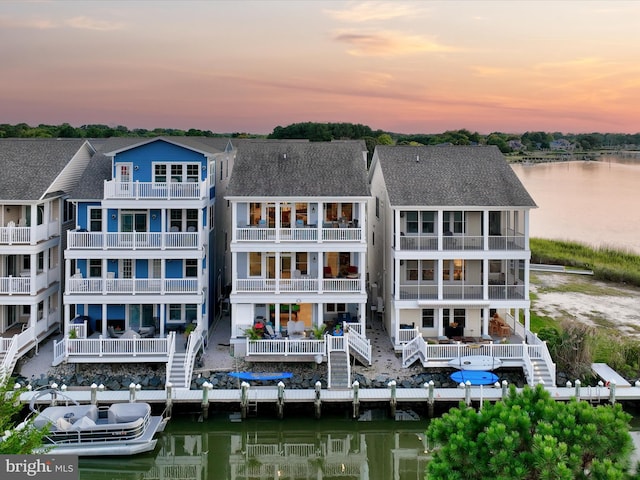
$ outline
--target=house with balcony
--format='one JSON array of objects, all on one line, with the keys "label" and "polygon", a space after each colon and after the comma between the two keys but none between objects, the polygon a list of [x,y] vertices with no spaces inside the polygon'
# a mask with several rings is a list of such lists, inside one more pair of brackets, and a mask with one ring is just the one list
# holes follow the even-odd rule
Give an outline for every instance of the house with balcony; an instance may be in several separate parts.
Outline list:
[{"label": "house with balcony", "polygon": [[[498,149],[492,146],[377,146],[369,173],[372,196],[369,218],[369,235],[373,240],[369,252],[372,296],[377,297],[376,308],[397,351],[402,352],[404,364],[409,364],[419,359],[432,366],[459,355],[490,354],[508,360],[515,356],[531,370],[531,357],[539,358],[549,354],[540,351],[539,343],[529,330],[529,211],[537,206]],[[509,342],[520,344],[519,348],[497,353],[495,344]],[[523,342],[534,344],[535,349],[522,346]]]},{"label": "house with balcony", "polygon": [[77,208],[76,227],[69,232],[64,258],[66,270],[64,302],[65,337],[54,346],[54,363],[158,362],[167,364],[167,379],[177,387],[187,384],[196,354],[206,341],[210,320],[209,274],[212,270],[210,248],[212,241],[216,158],[222,153],[218,145],[205,139],[184,137],[160,137],[149,139],[109,139],[94,156],[71,199]]},{"label": "house with balcony", "polygon": [[[369,195],[366,173],[366,147],[361,141],[316,142],[298,141],[243,141],[238,147],[226,197],[231,209],[231,283],[230,302],[232,342],[235,354],[252,361],[268,360],[289,361],[327,361],[327,345],[333,342],[333,348],[345,352],[349,343],[351,352],[370,362],[370,347],[365,334],[367,263],[367,206]],[[318,328],[324,328],[328,336],[318,334]]]},{"label": "house with balcony", "polygon": [[74,188],[95,150],[87,141],[79,139],[0,139],[0,162],[3,166],[3,173],[0,177],[0,375],[11,374],[18,359],[37,346],[39,342],[60,328],[62,305],[62,294],[64,235],[65,228],[74,225],[73,210],[66,201],[68,193]]}]

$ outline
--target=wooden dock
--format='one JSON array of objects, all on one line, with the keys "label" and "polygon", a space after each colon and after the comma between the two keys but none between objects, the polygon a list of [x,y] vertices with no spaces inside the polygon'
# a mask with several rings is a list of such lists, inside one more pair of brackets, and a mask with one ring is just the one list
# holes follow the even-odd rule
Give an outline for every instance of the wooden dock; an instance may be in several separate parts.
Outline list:
[{"label": "wooden dock", "polygon": [[591,366],[592,371],[608,384],[613,383],[618,387],[631,387],[631,384],[614,370],[605,363],[593,363]]}]

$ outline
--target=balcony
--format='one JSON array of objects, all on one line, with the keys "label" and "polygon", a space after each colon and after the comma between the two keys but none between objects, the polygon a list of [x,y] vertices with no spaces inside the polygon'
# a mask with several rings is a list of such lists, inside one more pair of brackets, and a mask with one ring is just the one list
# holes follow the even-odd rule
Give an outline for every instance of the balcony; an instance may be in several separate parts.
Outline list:
[{"label": "balcony", "polygon": [[[400,235],[400,250],[411,251],[468,250],[481,250],[485,249],[485,242],[483,236],[458,235],[441,237],[442,243],[442,248],[438,248],[439,237],[435,235]],[[494,250],[509,251],[514,250],[524,250],[525,242],[525,235],[513,235],[511,236],[487,236],[487,250]]]},{"label": "balcony", "polygon": [[104,182],[104,199],[143,199],[164,200],[187,199],[203,199],[207,195],[206,182],[174,182],[166,183],[144,182],[121,182],[113,180]]},{"label": "balcony", "polygon": [[60,227],[58,223],[51,223],[47,225],[27,226],[15,226],[11,221],[8,226],[0,227],[0,245],[15,245],[36,244],[37,242],[46,240],[54,236],[59,235]]},{"label": "balcony", "polygon": [[482,285],[446,285],[442,286],[442,298],[438,296],[438,285],[415,285],[401,284],[399,288],[399,299],[402,300],[521,300],[525,299],[524,285],[512,285],[488,286],[488,295],[485,299]]},{"label": "balcony", "polygon": [[240,227],[236,229],[236,241],[279,242],[317,242],[320,240],[326,242],[360,242],[363,238],[363,233],[360,227],[333,228],[308,226],[300,228],[271,228],[255,226],[248,227]]},{"label": "balcony", "polygon": [[19,276],[14,276],[0,277],[0,294],[16,295],[34,295],[38,292],[46,288],[50,285],[58,281],[58,276],[60,275],[60,271],[58,267],[54,267],[46,273],[42,272],[37,273],[33,281],[30,272],[25,272]]},{"label": "balcony", "polygon": [[129,295],[144,294],[202,294],[202,288],[198,283],[197,278],[121,278],[80,278],[75,277],[67,279],[66,294],[100,294],[104,295],[113,294],[125,294]]},{"label": "balcony", "polygon": [[260,293],[264,292],[277,293],[300,292],[319,293],[323,292],[338,293],[360,293],[363,287],[360,279],[347,279],[343,278],[321,279],[313,278],[291,279],[269,279],[261,278],[259,279],[237,279],[235,282],[235,292],[240,293]]},{"label": "balcony", "polygon": [[68,249],[125,249],[129,250],[146,249],[187,249],[200,248],[201,244],[199,236],[199,232],[92,232],[68,231]]}]

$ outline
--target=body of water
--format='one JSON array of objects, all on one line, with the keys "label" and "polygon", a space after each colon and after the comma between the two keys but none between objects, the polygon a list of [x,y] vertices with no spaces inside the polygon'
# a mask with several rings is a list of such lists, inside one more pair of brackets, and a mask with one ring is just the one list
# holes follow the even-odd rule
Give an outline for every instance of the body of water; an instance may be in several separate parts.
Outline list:
[{"label": "body of water", "polygon": [[238,422],[232,421],[233,416],[225,415],[199,422],[196,416],[183,415],[172,418],[153,453],[124,458],[84,458],[80,460],[80,480],[129,480],[160,479],[201,480],[305,479],[336,478],[378,480],[400,479],[405,480],[423,479],[428,459],[427,446],[424,434],[429,423],[411,412],[407,421],[398,421],[385,418],[385,411],[365,411],[360,421],[345,417],[323,417],[322,421],[311,418],[288,418],[284,420],[257,418]]},{"label": "body of water", "polygon": [[531,237],[575,241],[598,247],[610,247],[640,254],[640,195],[638,191],[640,184],[640,162],[615,158],[604,158],[598,161],[578,161],[547,163],[528,165],[514,164],[513,169],[539,207],[531,211],[530,232]]}]

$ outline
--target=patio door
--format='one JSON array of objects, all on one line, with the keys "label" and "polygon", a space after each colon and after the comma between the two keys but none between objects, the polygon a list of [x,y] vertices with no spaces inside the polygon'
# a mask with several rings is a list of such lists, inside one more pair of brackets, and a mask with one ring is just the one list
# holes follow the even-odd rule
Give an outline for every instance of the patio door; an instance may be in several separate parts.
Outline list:
[{"label": "patio door", "polygon": [[147,212],[122,212],[120,216],[120,232],[147,232]]},{"label": "patio door", "polygon": [[118,193],[121,195],[130,195],[132,192],[132,163],[120,163],[116,165],[116,181],[118,185]]},{"label": "patio door", "polygon": [[141,327],[154,325],[154,315],[155,305],[149,304],[132,304],[128,306],[128,328],[138,332]]}]

